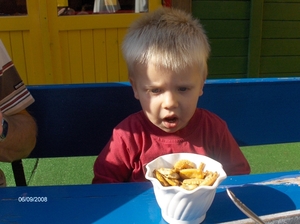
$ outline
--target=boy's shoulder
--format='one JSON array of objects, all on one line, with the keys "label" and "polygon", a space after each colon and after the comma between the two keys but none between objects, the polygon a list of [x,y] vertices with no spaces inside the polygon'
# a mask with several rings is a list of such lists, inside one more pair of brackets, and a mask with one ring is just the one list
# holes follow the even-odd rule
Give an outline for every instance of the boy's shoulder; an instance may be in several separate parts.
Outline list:
[{"label": "boy's shoulder", "polygon": [[198,121],[200,117],[201,119],[202,120],[208,120],[217,122],[221,122],[223,123],[225,122],[220,116],[215,113],[203,108],[197,108],[195,114],[195,118],[196,116]]},{"label": "boy's shoulder", "polygon": [[143,122],[146,117],[145,116],[143,112],[144,111],[138,111],[138,112],[131,114],[122,120],[116,127],[117,128],[127,126],[143,125],[142,124]]}]

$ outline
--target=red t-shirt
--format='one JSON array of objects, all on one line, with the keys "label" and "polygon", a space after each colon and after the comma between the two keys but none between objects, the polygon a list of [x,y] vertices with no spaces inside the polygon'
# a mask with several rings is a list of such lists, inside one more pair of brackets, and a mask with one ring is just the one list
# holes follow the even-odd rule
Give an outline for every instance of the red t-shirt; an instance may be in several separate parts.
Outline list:
[{"label": "red t-shirt", "polygon": [[93,183],[139,182],[146,181],[145,177],[145,165],[149,162],[161,155],[172,153],[185,152],[195,153],[208,156],[220,162],[228,175],[250,174],[250,167],[247,161],[235,140],[229,131],[226,123],[216,115],[206,110],[198,108],[186,127],[172,134],[163,131],[151,123],[146,117],[142,111],[131,115],[125,119],[114,128],[112,136],[110,140],[97,158],[94,165],[94,176]]}]

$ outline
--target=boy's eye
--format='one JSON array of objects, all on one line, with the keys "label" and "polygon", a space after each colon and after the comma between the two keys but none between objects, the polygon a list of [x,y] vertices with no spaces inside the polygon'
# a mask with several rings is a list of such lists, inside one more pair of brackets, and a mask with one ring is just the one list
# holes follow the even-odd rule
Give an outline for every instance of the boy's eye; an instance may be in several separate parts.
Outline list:
[{"label": "boy's eye", "polygon": [[151,93],[155,93],[156,94],[161,92],[161,90],[159,89],[151,89],[150,91]]},{"label": "boy's eye", "polygon": [[183,92],[188,90],[189,89],[185,87],[181,87],[177,89],[182,92]]}]

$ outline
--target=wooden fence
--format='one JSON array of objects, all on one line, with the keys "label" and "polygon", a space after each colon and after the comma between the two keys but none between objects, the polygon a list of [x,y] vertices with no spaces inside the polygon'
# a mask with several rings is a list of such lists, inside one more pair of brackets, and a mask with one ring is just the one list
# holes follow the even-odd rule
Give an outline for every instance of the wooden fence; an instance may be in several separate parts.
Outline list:
[{"label": "wooden fence", "polygon": [[291,77],[300,75],[300,0],[294,0],[222,0],[218,1],[208,0],[194,0],[192,3],[192,11],[193,15],[200,19],[206,30],[211,43],[212,50],[209,65],[209,78],[244,78],[251,77],[255,78],[260,77]]},{"label": "wooden fence", "polygon": [[[127,69],[120,51],[120,45],[130,23],[139,17],[142,13],[124,13],[93,15],[57,16],[57,1],[49,0],[44,1],[36,0],[29,0],[27,4],[28,16],[0,16],[0,36],[25,83],[30,85],[43,84],[89,83],[127,81]],[[287,77],[300,76],[300,0],[197,0],[177,1],[173,0],[173,4],[188,11],[191,5],[192,14],[200,20],[204,27],[210,40],[212,50],[209,62],[209,78],[247,78],[270,77]],[[149,10],[152,11],[161,5],[161,0],[149,0]]]}]

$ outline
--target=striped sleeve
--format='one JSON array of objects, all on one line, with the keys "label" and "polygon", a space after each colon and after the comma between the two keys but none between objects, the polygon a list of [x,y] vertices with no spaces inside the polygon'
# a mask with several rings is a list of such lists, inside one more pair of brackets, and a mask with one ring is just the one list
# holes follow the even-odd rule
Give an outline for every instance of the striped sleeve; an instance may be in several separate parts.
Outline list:
[{"label": "striped sleeve", "polygon": [[0,41],[0,109],[4,114],[9,115],[15,114],[24,109],[34,102],[34,100],[32,96],[22,81],[17,71],[6,50],[1,40]]}]

